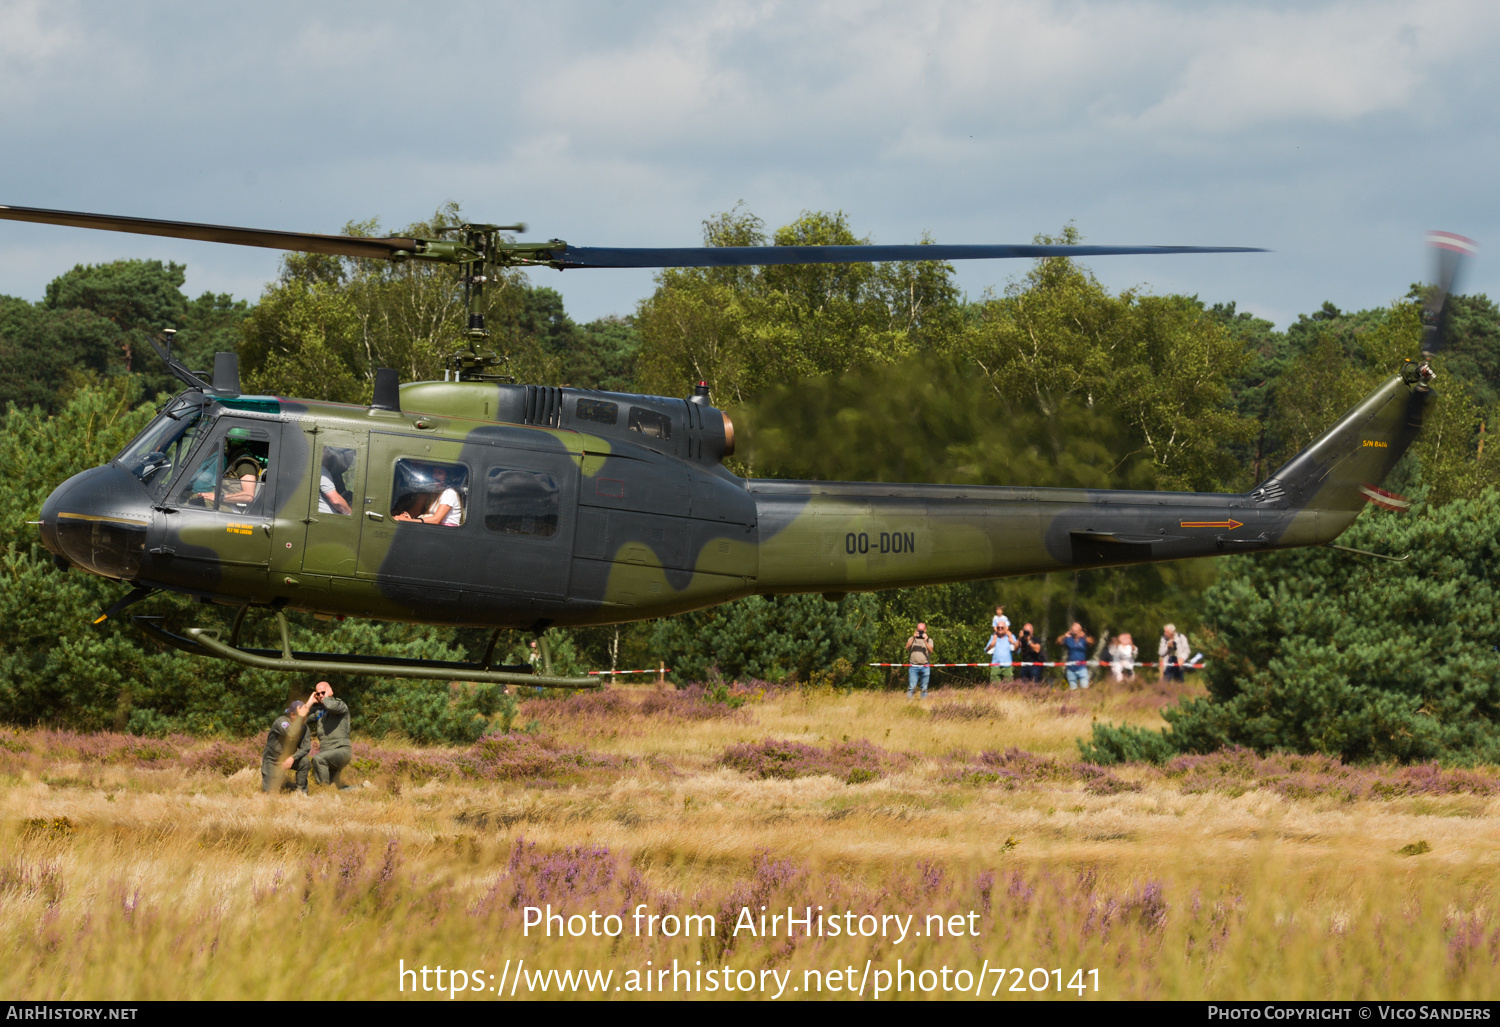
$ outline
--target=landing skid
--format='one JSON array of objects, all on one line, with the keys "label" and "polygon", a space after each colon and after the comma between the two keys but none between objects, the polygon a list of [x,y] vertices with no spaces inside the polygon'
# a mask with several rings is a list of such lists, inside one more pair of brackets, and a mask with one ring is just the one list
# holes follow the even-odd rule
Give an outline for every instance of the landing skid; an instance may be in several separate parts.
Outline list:
[{"label": "landing skid", "polygon": [[576,678],[534,674],[528,665],[490,665],[494,642],[483,663],[473,663],[294,651],[290,650],[288,629],[283,613],[276,611],[282,642],[281,650],[242,647],[236,645],[243,614],[237,617],[230,644],[221,641],[219,629],[187,628],[185,637],[166,630],[157,623],[159,617],[142,615],[131,618],[137,627],[153,640],[191,655],[227,660],[259,669],[315,675],[334,674],[513,684],[552,688],[595,689],[602,685],[599,679],[590,677]]}]

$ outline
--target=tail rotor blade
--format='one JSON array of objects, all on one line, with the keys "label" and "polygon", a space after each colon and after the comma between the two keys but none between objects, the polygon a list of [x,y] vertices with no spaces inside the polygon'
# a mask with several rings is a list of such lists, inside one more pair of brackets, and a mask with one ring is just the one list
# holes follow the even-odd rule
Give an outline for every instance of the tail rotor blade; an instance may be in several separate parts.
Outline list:
[{"label": "tail rotor blade", "polygon": [[1446,341],[1449,312],[1449,297],[1455,289],[1464,260],[1475,255],[1478,247],[1473,240],[1448,232],[1432,231],[1427,234],[1426,242],[1433,249],[1436,260],[1435,273],[1424,303],[1421,354],[1425,359],[1440,351]]}]

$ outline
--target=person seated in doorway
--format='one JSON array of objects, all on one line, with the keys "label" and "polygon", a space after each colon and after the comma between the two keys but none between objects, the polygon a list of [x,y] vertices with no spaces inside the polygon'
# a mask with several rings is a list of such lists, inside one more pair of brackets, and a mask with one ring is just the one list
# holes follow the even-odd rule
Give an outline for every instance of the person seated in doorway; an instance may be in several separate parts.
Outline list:
[{"label": "person seated in doorway", "polygon": [[432,479],[440,490],[425,513],[415,517],[405,512],[396,514],[393,519],[397,521],[414,522],[447,526],[459,526],[462,521],[462,512],[461,501],[457,490],[447,485],[448,475],[447,467],[435,466],[431,470]]},{"label": "person seated in doorway", "polygon": [[353,451],[330,448],[325,448],[319,484],[318,512],[348,516],[353,512],[349,503],[339,489],[344,473],[349,469],[350,461],[346,454]]}]

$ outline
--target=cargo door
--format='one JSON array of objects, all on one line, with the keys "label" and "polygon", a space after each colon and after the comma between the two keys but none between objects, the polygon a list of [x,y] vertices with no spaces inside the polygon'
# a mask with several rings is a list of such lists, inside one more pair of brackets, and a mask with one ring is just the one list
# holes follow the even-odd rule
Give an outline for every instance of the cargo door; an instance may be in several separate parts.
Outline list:
[{"label": "cargo door", "polygon": [[302,568],[304,573],[349,578],[356,577],[363,517],[368,456],[368,433],[336,429],[321,429],[310,438],[313,455],[313,486],[305,514],[306,536]]}]

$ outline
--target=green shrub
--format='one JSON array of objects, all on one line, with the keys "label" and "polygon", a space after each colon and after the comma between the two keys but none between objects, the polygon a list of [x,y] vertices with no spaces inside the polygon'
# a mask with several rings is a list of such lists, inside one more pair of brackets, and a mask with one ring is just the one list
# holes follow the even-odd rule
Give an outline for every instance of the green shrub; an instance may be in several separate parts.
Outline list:
[{"label": "green shrub", "polygon": [[1158,760],[1173,753],[1204,753],[1231,744],[1255,749],[1336,755],[1347,761],[1500,761],[1500,658],[1493,649],[1500,634],[1500,497],[1490,490],[1476,500],[1458,500],[1437,508],[1417,506],[1409,516],[1367,511],[1339,541],[1344,545],[1389,554],[1412,554],[1409,562],[1397,564],[1321,549],[1232,558],[1202,603],[1213,633],[1203,638],[1210,695],[1163,712],[1170,727],[1164,734],[1097,724],[1083,751],[1098,762],[1140,758]]},{"label": "green shrub", "polygon": [[1128,762],[1142,762],[1161,763],[1181,753],[1173,739],[1159,732],[1128,725],[1094,723],[1091,742],[1080,740],[1079,746],[1084,760],[1095,764],[1106,765]]},{"label": "green shrub", "polygon": [[667,660],[678,683],[709,681],[716,674],[729,680],[754,679],[777,682],[793,679],[807,683],[842,659],[852,668],[868,662],[876,626],[877,603],[871,595],[854,594],[832,603],[817,595],[754,596],[721,606],[655,622],[652,631],[652,648]]}]

